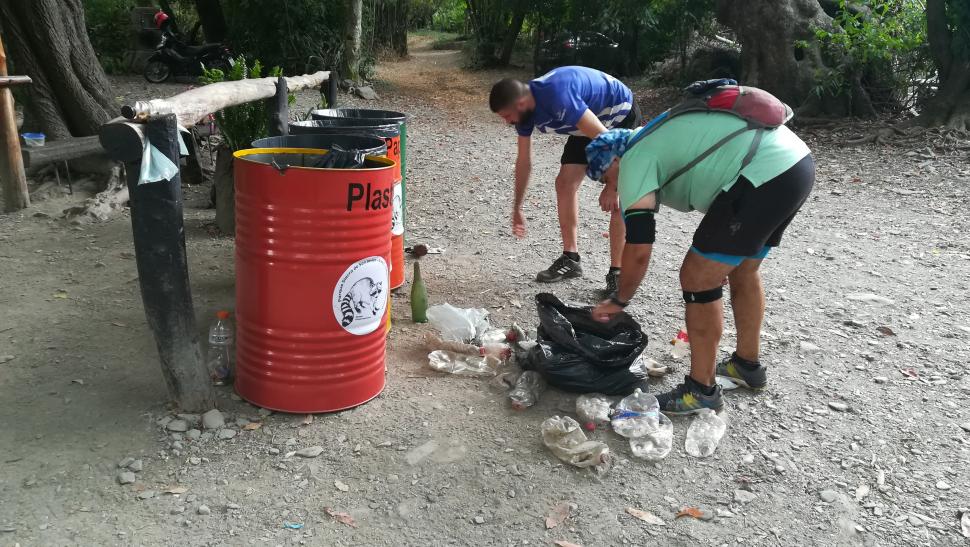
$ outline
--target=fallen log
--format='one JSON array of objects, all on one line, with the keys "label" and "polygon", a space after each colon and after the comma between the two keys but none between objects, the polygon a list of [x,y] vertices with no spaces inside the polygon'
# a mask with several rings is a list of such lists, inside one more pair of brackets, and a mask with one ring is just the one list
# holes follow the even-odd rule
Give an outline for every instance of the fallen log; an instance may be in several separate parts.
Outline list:
[{"label": "fallen log", "polygon": [[[272,77],[241,80],[214,83],[192,89],[165,99],[154,99],[147,101],[138,101],[133,105],[124,105],[121,112],[125,119],[142,122],[168,114],[175,114],[179,125],[183,127],[189,127],[203,120],[211,113],[216,112],[228,107],[273,97],[277,92],[277,78]],[[292,92],[310,88],[317,88],[330,78],[330,71],[320,71],[313,74],[285,78],[287,89]]]}]

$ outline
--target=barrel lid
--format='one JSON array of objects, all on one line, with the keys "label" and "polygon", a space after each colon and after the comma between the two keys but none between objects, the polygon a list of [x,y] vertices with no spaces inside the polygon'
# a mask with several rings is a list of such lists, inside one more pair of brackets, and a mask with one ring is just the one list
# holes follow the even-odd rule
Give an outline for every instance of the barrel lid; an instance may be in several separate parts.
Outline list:
[{"label": "barrel lid", "polygon": [[330,152],[325,149],[299,148],[253,148],[236,151],[233,156],[238,160],[269,165],[283,171],[290,168],[325,170],[375,170],[392,168],[396,165],[394,161],[383,156],[365,155],[365,167],[352,169],[316,166],[321,158]]}]

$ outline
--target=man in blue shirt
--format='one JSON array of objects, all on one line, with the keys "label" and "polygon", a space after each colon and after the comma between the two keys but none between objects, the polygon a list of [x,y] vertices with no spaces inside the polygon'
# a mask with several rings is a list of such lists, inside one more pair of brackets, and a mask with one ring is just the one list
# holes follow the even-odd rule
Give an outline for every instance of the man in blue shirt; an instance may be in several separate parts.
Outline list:
[{"label": "man in blue shirt", "polygon": [[[527,83],[509,78],[495,83],[490,94],[490,108],[507,122],[515,125],[518,135],[518,146],[515,167],[515,192],[512,223],[513,234],[521,239],[527,233],[522,208],[531,172],[531,135],[536,128],[541,132],[568,135],[561,159],[561,167],[555,183],[559,221],[563,244],[563,254],[537,276],[538,282],[553,282],[582,276],[578,246],[579,187],[584,179],[587,161],[584,147],[600,134],[612,128],[634,128],[641,124],[640,114],[630,89],[618,80],[601,71],[579,66],[559,67]],[[600,207],[611,213],[610,230],[611,267],[606,277],[606,292],[614,292],[617,286],[625,234],[624,223],[614,188],[605,187],[600,196]]]}]

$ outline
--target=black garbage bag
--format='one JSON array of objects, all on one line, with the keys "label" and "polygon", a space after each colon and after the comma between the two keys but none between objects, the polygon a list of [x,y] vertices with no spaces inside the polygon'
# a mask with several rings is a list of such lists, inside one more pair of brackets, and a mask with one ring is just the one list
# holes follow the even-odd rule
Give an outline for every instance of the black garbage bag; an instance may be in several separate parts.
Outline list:
[{"label": "black garbage bag", "polygon": [[550,385],[569,392],[584,393],[598,392],[608,395],[628,395],[638,388],[647,389],[647,375],[645,369],[632,366],[647,346],[647,337],[637,322],[627,313],[616,314],[607,324],[593,320],[590,307],[569,307],[552,294],[541,293],[536,296],[538,314],[540,323],[537,334],[537,345],[530,350],[522,368],[539,372]]}]

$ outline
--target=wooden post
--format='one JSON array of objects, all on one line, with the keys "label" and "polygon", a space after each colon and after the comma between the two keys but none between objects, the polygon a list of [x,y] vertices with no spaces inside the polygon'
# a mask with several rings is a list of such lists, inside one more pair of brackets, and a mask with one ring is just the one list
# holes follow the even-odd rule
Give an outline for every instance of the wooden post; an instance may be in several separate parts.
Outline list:
[{"label": "wooden post", "polygon": [[[180,408],[187,411],[205,411],[215,407],[216,399],[200,349],[189,280],[184,234],[181,180],[178,174],[172,179],[138,185],[141,158],[132,159],[130,154],[125,154],[127,179],[129,190],[133,238],[141,292],[148,323],[155,338],[163,373],[170,395]],[[177,165],[179,160],[178,130],[175,115],[169,115],[153,119],[144,125],[144,137]],[[139,134],[138,127],[129,127],[132,134]]]},{"label": "wooden post", "polygon": [[[16,118],[12,93],[6,86],[0,86],[0,179],[3,189],[4,208],[5,212],[14,212],[30,206],[29,191],[27,185],[16,122]],[[1,39],[0,42],[0,77],[8,76],[6,56]],[[24,83],[20,81],[11,83]]]},{"label": "wooden post", "polygon": [[276,83],[276,93],[274,97],[267,100],[267,110],[269,118],[267,127],[268,131],[268,136],[284,136],[288,135],[289,116],[288,103],[288,96],[289,98],[287,83],[284,77],[281,75]]}]

